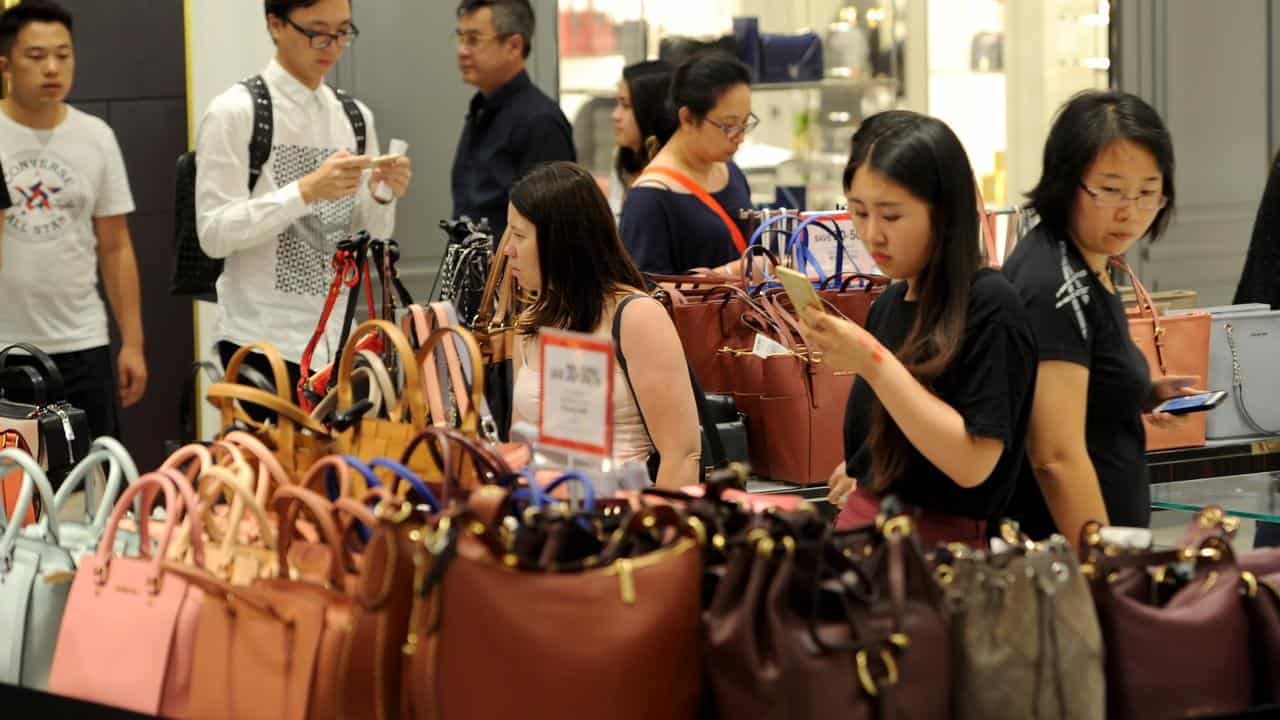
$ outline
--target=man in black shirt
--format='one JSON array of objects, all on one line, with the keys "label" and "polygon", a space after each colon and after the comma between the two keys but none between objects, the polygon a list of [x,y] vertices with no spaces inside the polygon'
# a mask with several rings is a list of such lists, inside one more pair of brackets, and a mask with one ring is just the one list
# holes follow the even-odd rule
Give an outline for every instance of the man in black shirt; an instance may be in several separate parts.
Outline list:
[{"label": "man in black shirt", "polygon": [[461,0],[458,9],[457,45],[459,66],[464,82],[479,89],[471,101],[452,171],[453,215],[487,218],[499,238],[507,223],[508,193],[515,182],[537,163],[559,160],[576,161],[571,126],[556,103],[532,84],[525,67],[536,23],[529,0]]}]

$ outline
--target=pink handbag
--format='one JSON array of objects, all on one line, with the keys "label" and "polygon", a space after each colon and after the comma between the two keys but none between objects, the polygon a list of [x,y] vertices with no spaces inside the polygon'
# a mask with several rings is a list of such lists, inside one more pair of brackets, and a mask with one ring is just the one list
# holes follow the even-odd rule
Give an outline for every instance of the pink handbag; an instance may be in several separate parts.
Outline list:
[{"label": "pink handbag", "polygon": [[[125,491],[114,507],[97,554],[83,559],[72,585],[52,665],[49,692],[153,715],[180,717],[187,716],[196,625],[205,593],[182,576],[162,570],[169,540],[187,512],[196,563],[203,564],[203,532],[194,492],[179,472],[166,470],[147,474]],[[165,530],[152,553],[148,522],[139,523],[141,556],[111,556],[118,524],[143,492],[142,510],[147,517],[159,493],[164,494],[166,511]]]}]

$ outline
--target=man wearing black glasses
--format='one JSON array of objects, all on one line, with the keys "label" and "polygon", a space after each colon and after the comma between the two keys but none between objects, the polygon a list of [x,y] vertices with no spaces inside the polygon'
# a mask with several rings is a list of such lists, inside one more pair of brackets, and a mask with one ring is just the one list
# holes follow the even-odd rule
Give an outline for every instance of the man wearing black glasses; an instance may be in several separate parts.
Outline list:
[{"label": "man wearing black glasses", "polygon": [[[359,34],[352,20],[350,0],[265,0],[266,21],[278,52],[261,75],[229,89],[212,102],[200,126],[197,144],[198,170],[196,189],[197,228],[201,246],[209,256],[227,259],[217,284],[219,348],[224,364],[241,345],[265,340],[277,346],[297,382],[297,365],[322,310],[332,277],[331,259],[337,243],[361,229],[378,239],[393,236],[395,200],[404,196],[412,178],[408,157],[370,167],[380,148],[370,109],[323,84],[324,78]],[[335,312],[316,360],[335,352],[343,318]]]},{"label": "man wearing black glasses", "polygon": [[452,169],[452,189],[454,217],[487,218],[499,238],[506,225],[508,194],[515,181],[538,163],[557,160],[576,161],[571,126],[556,103],[533,85],[525,69],[535,28],[535,16],[528,0],[461,0],[457,9],[458,26],[455,31],[458,63],[463,81],[479,90],[471,101]]}]

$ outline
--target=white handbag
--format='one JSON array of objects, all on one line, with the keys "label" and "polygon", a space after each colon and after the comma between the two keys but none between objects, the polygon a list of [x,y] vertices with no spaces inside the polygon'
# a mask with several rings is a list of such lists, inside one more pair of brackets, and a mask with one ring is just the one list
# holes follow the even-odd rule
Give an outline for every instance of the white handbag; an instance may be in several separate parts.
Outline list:
[{"label": "white handbag", "polygon": [[1275,369],[1276,358],[1280,356],[1280,311],[1253,304],[1213,309],[1211,325],[1209,371],[1204,386],[1211,390],[1228,390],[1231,398],[1206,414],[1206,440],[1227,440],[1280,434],[1280,378]]},{"label": "white handbag", "polygon": [[[95,553],[114,503],[122,489],[135,483],[139,474],[131,455],[118,441],[109,437],[101,437],[94,440],[89,453],[64,479],[55,496],[52,514],[64,518],[59,522],[58,543],[69,552],[77,566],[83,556]],[[83,486],[84,492],[84,513],[82,521],[68,521],[64,511],[69,499]],[[137,553],[138,533],[121,530],[117,534],[113,550],[118,554],[124,552]],[[96,470],[106,468],[106,481],[102,496],[94,500]],[[42,537],[47,519],[48,514],[37,523],[25,528],[23,532],[31,537]]]},{"label": "white handbag", "polygon": [[13,449],[0,450],[0,474],[20,469],[25,475],[15,508],[1,514],[3,533],[0,537],[0,682],[42,690],[47,687],[48,676],[75,568],[70,553],[59,544],[59,525],[53,513],[46,513],[38,538],[21,532],[20,523],[31,507],[37,491],[46,510],[55,506],[54,494],[44,471],[29,454]]}]

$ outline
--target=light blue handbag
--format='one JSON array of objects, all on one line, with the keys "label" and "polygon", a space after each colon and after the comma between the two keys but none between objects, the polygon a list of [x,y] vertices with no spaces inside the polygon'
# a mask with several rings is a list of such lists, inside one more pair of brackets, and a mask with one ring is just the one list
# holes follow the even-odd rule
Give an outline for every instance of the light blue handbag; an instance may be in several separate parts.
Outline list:
[{"label": "light blue handbag", "polygon": [[[46,510],[55,506],[54,494],[47,478],[38,463],[25,452],[15,449],[0,450],[0,474],[20,470],[24,472],[23,484],[15,507],[0,515],[3,533],[0,537],[0,682],[42,690],[47,687],[49,672],[75,568],[70,553],[59,544],[59,525],[55,516]],[[31,536],[21,531],[18,519],[26,517],[37,492],[46,511],[38,536]]]},{"label": "light blue handbag", "polygon": [[[65,478],[54,499],[54,514],[64,519],[59,524],[58,543],[70,553],[77,566],[83,556],[95,553],[104,532],[107,520],[122,489],[135,483],[139,474],[132,457],[118,441],[108,436],[94,439],[89,452]],[[119,529],[113,547],[115,554],[136,554],[139,538],[136,532]],[[84,492],[84,514],[82,520],[67,521],[65,510],[68,501],[83,486]],[[94,498],[96,483],[92,481],[98,468],[106,468],[106,482],[101,498]],[[39,522],[24,529],[24,533],[31,537],[42,537],[49,517],[47,513]]]},{"label": "light blue handbag", "polygon": [[1272,310],[1266,305],[1250,304],[1211,308],[1211,322],[1209,370],[1203,386],[1211,390],[1227,390],[1231,397],[1206,415],[1206,440],[1231,440],[1280,434],[1280,376],[1276,369],[1276,358],[1280,357],[1280,311]]}]

